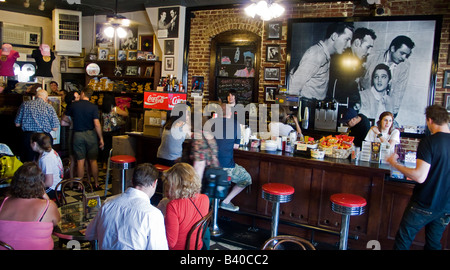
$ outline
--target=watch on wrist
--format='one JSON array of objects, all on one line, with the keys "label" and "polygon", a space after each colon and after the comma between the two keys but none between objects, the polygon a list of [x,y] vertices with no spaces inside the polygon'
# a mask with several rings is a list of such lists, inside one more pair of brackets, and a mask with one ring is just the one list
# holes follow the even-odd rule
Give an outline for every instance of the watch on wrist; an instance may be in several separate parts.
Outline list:
[{"label": "watch on wrist", "polygon": [[379,133],[377,136],[377,138],[381,138],[383,136],[382,133]]}]

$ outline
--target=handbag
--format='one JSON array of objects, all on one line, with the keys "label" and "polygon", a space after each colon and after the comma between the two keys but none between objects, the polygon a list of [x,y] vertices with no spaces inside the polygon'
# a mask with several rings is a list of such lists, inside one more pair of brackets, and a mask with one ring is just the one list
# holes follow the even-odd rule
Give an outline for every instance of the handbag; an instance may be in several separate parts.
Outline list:
[{"label": "handbag", "polygon": [[1,164],[0,175],[2,177],[12,177],[17,169],[23,165],[23,163],[15,156],[9,156],[5,155],[0,158],[0,166]]}]

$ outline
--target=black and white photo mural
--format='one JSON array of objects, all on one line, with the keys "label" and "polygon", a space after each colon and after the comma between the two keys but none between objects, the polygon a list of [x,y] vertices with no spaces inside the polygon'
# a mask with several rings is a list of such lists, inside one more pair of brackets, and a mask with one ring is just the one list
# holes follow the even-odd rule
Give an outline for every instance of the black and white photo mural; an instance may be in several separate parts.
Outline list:
[{"label": "black and white photo mural", "polygon": [[288,32],[286,80],[289,95],[298,95],[303,104],[313,104],[318,101],[336,101],[340,104],[347,104],[371,119],[378,120],[378,116],[385,110],[394,113],[396,126],[406,133],[422,133],[425,126],[424,109],[433,102],[436,82],[436,72],[442,16],[409,16],[402,17],[337,18],[303,19],[289,19],[288,24]]}]

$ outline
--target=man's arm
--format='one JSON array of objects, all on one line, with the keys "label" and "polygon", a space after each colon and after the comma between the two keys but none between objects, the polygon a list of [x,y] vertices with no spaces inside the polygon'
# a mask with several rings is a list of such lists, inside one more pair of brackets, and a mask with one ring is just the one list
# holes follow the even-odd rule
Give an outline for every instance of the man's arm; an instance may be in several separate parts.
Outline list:
[{"label": "man's arm", "polygon": [[389,156],[386,160],[390,165],[398,170],[407,177],[414,181],[418,183],[424,183],[426,179],[431,165],[428,163],[420,159],[416,159],[416,167],[414,168],[409,168],[404,166],[397,163],[398,155],[396,154],[391,154],[393,155]]},{"label": "man's arm", "polygon": [[94,119],[94,122],[95,130],[99,139],[99,148],[103,149],[104,145],[104,143],[102,135],[102,130],[101,125],[99,119]]}]

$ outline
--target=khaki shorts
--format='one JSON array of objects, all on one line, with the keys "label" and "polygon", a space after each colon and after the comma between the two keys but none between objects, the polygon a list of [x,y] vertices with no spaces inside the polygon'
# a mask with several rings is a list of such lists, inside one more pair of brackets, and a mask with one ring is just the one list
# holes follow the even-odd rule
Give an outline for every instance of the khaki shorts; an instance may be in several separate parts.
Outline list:
[{"label": "khaki shorts", "polygon": [[246,169],[241,166],[237,164],[236,163],[234,168],[223,168],[231,178],[231,182],[235,183],[238,186],[243,188],[250,185],[252,182],[251,176],[246,170]]},{"label": "khaki shorts", "polygon": [[89,131],[74,132],[73,139],[73,151],[76,159],[79,160],[86,159],[93,160],[97,160],[99,151],[98,148],[98,142],[97,133],[93,130],[87,130]]}]

